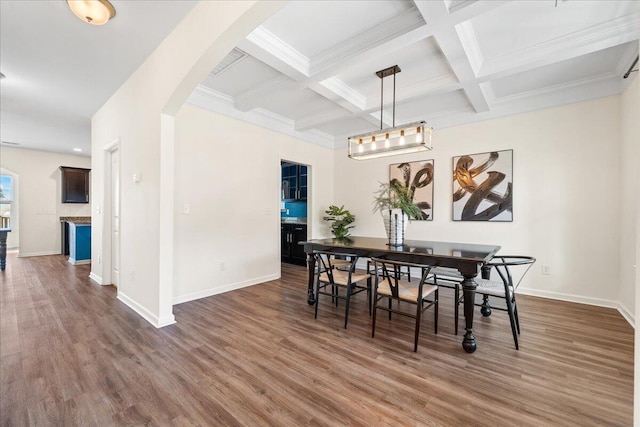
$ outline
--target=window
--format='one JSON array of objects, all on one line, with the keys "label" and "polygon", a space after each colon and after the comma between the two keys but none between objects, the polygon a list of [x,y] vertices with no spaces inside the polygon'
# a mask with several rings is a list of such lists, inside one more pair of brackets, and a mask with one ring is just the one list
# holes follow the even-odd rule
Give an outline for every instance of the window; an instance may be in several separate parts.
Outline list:
[{"label": "window", "polygon": [[14,198],[13,183],[13,177],[6,175],[0,175],[0,228],[10,228],[11,224],[11,206]]}]

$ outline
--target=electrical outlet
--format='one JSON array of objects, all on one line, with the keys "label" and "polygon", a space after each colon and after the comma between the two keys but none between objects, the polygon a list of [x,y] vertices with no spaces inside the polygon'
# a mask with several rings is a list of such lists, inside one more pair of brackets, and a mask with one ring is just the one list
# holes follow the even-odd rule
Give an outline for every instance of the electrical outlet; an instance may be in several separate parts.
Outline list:
[{"label": "electrical outlet", "polygon": [[542,274],[545,275],[550,275],[551,273],[551,267],[548,265],[542,265]]},{"label": "electrical outlet", "polygon": [[186,214],[190,214],[190,205],[188,204],[184,204],[183,209],[183,213]]}]

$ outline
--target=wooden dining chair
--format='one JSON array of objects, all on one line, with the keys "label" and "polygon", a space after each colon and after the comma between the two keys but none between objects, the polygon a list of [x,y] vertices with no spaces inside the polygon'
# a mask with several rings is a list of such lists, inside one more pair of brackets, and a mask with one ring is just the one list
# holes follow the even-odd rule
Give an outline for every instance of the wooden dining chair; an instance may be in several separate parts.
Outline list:
[{"label": "wooden dining chair", "polygon": [[[347,329],[351,297],[356,294],[365,291],[367,292],[369,312],[371,316],[371,275],[365,272],[357,271],[356,266],[358,256],[351,254],[318,251],[314,251],[314,256],[316,259],[316,268],[315,311],[314,318],[317,319],[320,295],[331,296],[333,303],[338,307],[338,300],[346,300],[345,317],[344,327]],[[344,289],[344,294],[339,293]]]},{"label": "wooden dining chair", "polygon": [[[372,338],[375,337],[376,318],[377,310],[388,311],[390,321],[392,312],[415,319],[414,352],[417,352],[422,312],[434,305],[434,331],[437,335],[438,313],[438,286],[426,283],[430,275],[431,266],[406,263],[377,258],[372,258],[375,273],[373,307],[372,330]],[[402,279],[401,267],[418,268],[422,271],[420,281],[411,283]],[[408,303],[415,305],[415,313],[393,308],[393,301]],[[385,299],[387,300],[387,305],[379,303]]]},{"label": "wooden dining chair", "polygon": [[463,302],[462,297],[462,282],[464,278],[457,269],[444,267],[435,267],[431,269],[432,276],[427,282],[442,288],[454,289],[454,325],[455,335],[458,335],[459,317],[459,304]]}]

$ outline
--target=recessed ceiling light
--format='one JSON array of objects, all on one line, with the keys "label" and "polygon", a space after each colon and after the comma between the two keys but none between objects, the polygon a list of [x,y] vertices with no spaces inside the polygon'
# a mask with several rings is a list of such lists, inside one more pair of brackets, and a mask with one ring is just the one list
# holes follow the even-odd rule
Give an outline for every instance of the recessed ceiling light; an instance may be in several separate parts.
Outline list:
[{"label": "recessed ceiling light", "polygon": [[78,152],[82,152],[82,149],[80,148],[73,148],[73,151]]}]

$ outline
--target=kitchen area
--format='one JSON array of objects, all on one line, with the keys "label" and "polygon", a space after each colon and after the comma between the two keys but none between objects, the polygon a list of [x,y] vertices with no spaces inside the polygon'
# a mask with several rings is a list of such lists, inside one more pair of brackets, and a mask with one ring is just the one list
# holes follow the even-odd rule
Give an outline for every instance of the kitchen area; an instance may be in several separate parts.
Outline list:
[{"label": "kitchen area", "polygon": [[309,194],[308,180],[310,166],[287,161],[281,161],[281,193],[280,197],[281,225],[281,262],[300,265],[306,265],[306,254],[299,242],[307,240],[307,201]]}]

